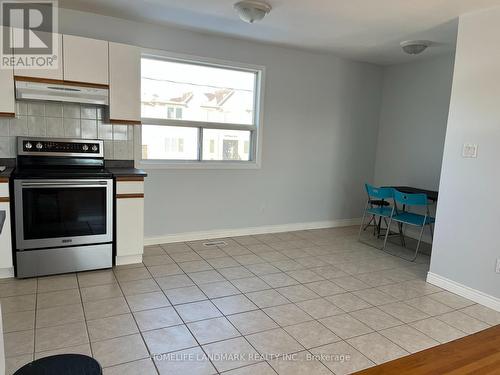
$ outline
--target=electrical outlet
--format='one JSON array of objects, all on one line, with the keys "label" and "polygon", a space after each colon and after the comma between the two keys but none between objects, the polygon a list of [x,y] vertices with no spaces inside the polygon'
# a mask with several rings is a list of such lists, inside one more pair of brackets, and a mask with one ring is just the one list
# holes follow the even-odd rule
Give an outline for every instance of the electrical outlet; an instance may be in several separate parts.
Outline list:
[{"label": "electrical outlet", "polygon": [[477,152],[478,146],[477,144],[465,143],[463,145],[462,153],[462,157],[465,158],[477,158]]},{"label": "electrical outlet", "polygon": [[500,258],[498,258],[496,264],[496,273],[500,273]]}]

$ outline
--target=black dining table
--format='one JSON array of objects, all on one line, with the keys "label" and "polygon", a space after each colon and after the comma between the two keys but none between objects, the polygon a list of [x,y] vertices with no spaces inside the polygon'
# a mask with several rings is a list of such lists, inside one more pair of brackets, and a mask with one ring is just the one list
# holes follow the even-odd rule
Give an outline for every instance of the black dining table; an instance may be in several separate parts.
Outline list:
[{"label": "black dining table", "polygon": [[399,191],[403,193],[410,194],[422,194],[422,193],[426,194],[429,200],[435,203],[438,199],[438,191],[429,190],[418,188],[407,186],[387,186],[389,187]]}]

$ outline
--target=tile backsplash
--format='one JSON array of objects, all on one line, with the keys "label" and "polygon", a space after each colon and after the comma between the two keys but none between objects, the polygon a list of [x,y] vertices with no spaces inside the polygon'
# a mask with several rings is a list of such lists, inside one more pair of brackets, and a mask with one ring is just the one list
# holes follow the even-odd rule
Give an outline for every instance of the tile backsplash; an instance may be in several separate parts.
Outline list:
[{"label": "tile backsplash", "polygon": [[132,160],[134,156],[133,143],[134,125],[113,125],[106,122],[105,107],[96,105],[38,101],[23,101],[16,101],[16,118],[0,118],[0,158],[12,158],[16,156],[17,149],[16,136],[30,136],[37,137],[60,138],[97,139],[104,140],[105,159],[118,160]]}]

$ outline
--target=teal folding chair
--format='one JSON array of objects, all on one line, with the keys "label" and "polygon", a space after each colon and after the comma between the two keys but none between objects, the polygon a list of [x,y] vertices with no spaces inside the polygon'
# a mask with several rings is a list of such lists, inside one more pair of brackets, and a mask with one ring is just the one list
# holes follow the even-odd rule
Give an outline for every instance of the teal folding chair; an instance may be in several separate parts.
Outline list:
[{"label": "teal folding chair", "polygon": [[[383,249],[385,251],[390,226],[392,222],[397,222],[400,226],[401,229],[404,224],[421,228],[415,252],[413,257],[410,261],[415,261],[417,257],[424,229],[428,225],[430,230],[431,238],[433,238],[433,229],[432,227],[436,219],[430,216],[427,194],[408,194],[400,192],[392,188],[393,192],[394,208],[389,218],[388,229],[385,234]],[[425,207],[425,213],[424,215],[411,212],[408,211],[410,207]],[[401,207],[401,209],[398,208],[398,203]]]},{"label": "teal folding chair", "polygon": [[[361,241],[361,235],[363,228],[366,229],[371,222],[375,221],[375,229],[380,234],[381,219],[389,219],[393,212],[393,208],[388,201],[393,198],[393,189],[389,188],[383,188],[375,187],[365,183],[368,198],[364,209],[361,223],[357,239]],[[367,215],[371,215],[370,221],[365,225],[365,220]],[[377,217],[379,221],[377,225]]]}]

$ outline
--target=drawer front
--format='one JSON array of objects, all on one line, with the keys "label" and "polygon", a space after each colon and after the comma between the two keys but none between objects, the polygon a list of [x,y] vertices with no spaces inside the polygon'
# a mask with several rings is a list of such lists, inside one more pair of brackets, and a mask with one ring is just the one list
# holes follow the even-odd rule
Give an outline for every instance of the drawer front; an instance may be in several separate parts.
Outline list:
[{"label": "drawer front", "polygon": [[126,181],[122,182],[118,181],[116,185],[116,191],[117,195],[124,194],[144,194],[144,183],[141,181]]},{"label": "drawer front", "polygon": [[0,199],[4,198],[4,200],[9,197],[9,184],[7,183],[0,183]]}]

